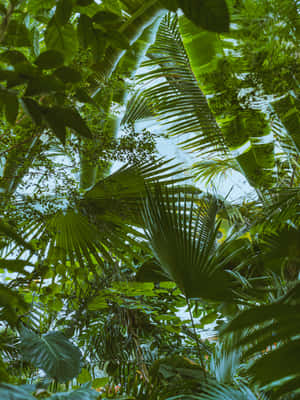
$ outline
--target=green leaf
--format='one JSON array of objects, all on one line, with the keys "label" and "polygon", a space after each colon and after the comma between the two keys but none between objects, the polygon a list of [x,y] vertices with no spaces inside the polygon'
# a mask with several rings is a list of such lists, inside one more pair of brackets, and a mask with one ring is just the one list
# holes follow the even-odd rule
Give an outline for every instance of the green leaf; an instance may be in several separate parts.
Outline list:
[{"label": "green leaf", "polygon": [[91,132],[85,122],[76,109],[66,108],[54,106],[50,108],[43,108],[44,117],[46,121],[57,137],[61,140],[63,144],[65,143],[66,133],[66,126],[72,129],[79,135],[88,138],[92,138]]},{"label": "green leaf", "polygon": [[66,136],[66,126],[63,115],[63,111],[61,108],[57,107],[53,107],[51,108],[43,108],[43,116],[46,122],[60,141],[64,144],[65,144]]},{"label": "green leaf", "polygon": [[56,7],[55,16],[56,22],[60,25],[65,25],[68,21],[71,15],[72,11],[72,0],[59,0],[59,1]]},{"label": "green leaf", "polygon": [[60,26],[54,22],[48,24],[45,34],[45,42],[48,49],[53,49],[61,52],[64,56],[66,61],[70,61],[76,53],[78,45],[76,38],[76,33],[72,25],[69,23],[63,26]]},{"label": "green leaf", "polygon": [[199,83],[200,81],[200,74],[204,65],[208,63],[212,60],[216,53],[216,48],[218,43],[218,39],[217,34],[212,32],[208,32],[200,28],[194,24],[188,19],[183,16],[179,18],[179,26],[182,39],[185,48],[187,52],[192,69]]},{"label": "green leaf", "polygon": [[36,28],[35,28],[32,30],[33,34],[33,51],[35,56],[38,56],[40,53],[40,33],[38,29]]},{"label": "green leaf", "polygon": [[94,2],[94,0],[77,0],[76,3],[76,5],[83,7],[88,6]]},{"label": "green leaf", "polygon": [[25,328],[23,328],[21,332],[21,340],[20,347],[25,359],[31,363],[37,368],[44,370],[47,375],[55,379],[59,382],[66,382],[79,375],[80,367],[81,354],[78,348],[71,343],[61,332],[50,332],[40,337],[36,334]]},{"label": "green leaf", "polygon": [[103,387],[108,383],[110,378],[108,377],[105,377],[101,378],[97,378],[92,381],[92,387],[94,388],[98,388]]},{"label": "green leaf", "polygon": [[92,134],[86,123],[79,113],[76,109],[67,108],[63,108],[63,116],[66,127],[67,126],[72,129],[80,135],[80,136],[88,138],[92,138]]},{"label": "green leaf", "polygon": [[64,63],[64,59],[63,55],[60,51],[54,50],[48,50],[40,54],[34,62],[38,66],[43,69],[49,69],[56,68],[60,66]]},{"label": "green leaf", "polygon": [[7,31],[5,36],[4,43],[6,45],[20,47],[26,47],[31,45],[30,36],[30,34],[28,30],[24,24],[16,20],[10,20]]},{"label": "green leaf", "polygon": [[201,318],[201,324],[204,325],[212,323],[218,318],[218,313],[216,312],[212,312],[205,316],[206,317]]},{"label": "green leaf", "polygon": [[50,94],[54,92],[62,91],[64,88],[64,84],[58,79],[54,76],[49,75],[46,75],[30,79],[25,93],[25,96],[33,96],[46,94]]},{"label": "green leaf", "polygon": [[77,88],[75,94],[76,92],[76,97],[80,102],[85,103],[95,104],[94,100],[93,100],[83,88]]},{"label": "green leaf", "polygon": [[90,373],[87,369],[83,368],[77,378],[77,380],[79,384],[83,384],[91,381],[92,379],[92,377]]},{"label": "green leaf", "polygon": [[109,42],[110,42],[112,46],[118,49],[128,49],[130,45],[130,44],[127,38],[124,34],[117,31],[109,31],[106,37]]},{"label": "green leaf", "polygon": [[0,54],[0,61],[3,61],[11,65],[14,65],[21,62],[27,62],[27,59],[24,54],[19,51],[15,50],[6,50]]},{"label": "green leaf", "polygon": [[77,34],[80,45],[85,49],[90,46],[93,47],[95,44],[95,36],[93,27],[92,20],[91,18],[84,14],[81,14],[79,19],[78,21],[77,30]]},{"label": "green leaf", "polygon": [[106,28],[115,28],[119,26],[123,21],[121,17],[117,14],[113,12],[105,10],[97,12],[93,17],[92,20],[93,22]]},{"label": "green leaf", "polygon": [[31,244],[24,240],[22,236],[9,224],[6,222],[2,220],[0,220],[0,232],[3,233],[18,244],[30,250],[34,250],[34,248]]},{"label": "green leaf", "polygon": [[11,327],[15,327],[19,320],[20,315],[28,311],[28,305],[25,301],[22,295],[18,292],[8,287],[3,284],[0,284],[0,320],[9,322],[8,323]]},{"label": "green leaf", "polygon": [[15,259],[17,260],[9,259],[0,259],[0,268],[10,270],[8,271],[13,272],[24,273],[24,268],[27,266],[33,265],[27,261]]},{"label": "green leaf", "polygon": [[36,398],[34,397],[24,389],[23,388],[18,386],[5,383],[0,383],[0,398],[4,400],[36,400]]},{"label": "green leaf", "polygon": [[40,105],[34,100],[30,98],[23,97],[21,100],[21,103],[25,112],[30,116],[35,123],[35,124],[40,125],[42,124],[42,120],[43,116]]},{"label": "green leaf", "polygon": [[7,121],[11,124],[14,125],[18,114],[19,104],[18,99],[16,94],[7,92],[5,96],[5,113]]},{"label": "green leaf", "polygon": [[70,392],[57,393],[53,395],[48,399],[50,400],[95,400],[99,398],[99,393],[95,390],[91,389],[88,387],[82,387],[78,389]]},{"label": "green leaf", "polygon": [[188,18],[196,25],[210,31],[220,33],[229,31],[229,13],[227,5],[225,0],[159,0],[168,10],[174,11],[178,8],[181,8],[187,18]]},{"label": "green leaf", "polygon": [[55,70],[54,74],[61,80],[64,82],[68,82],[73,83],[79,82],[82,78],[80,72],[74,69],[69,67],[64,66],[60,68],[56,70]]}]

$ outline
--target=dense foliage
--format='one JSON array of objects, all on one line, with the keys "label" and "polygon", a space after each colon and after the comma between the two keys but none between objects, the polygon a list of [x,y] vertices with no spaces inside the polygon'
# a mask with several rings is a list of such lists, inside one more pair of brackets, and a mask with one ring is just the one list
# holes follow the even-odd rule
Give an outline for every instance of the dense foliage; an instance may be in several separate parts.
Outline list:
[{"label": "dense foliage", "polygon": [[[0,192],[0,398],[9,400],[59,399],[216,400],[300,399],[300,274],[300,183],[299,163],[300,141],[299,55],[300,5],[297,0],[4,0],[0,4],[0,153],[1,157]],[[179,138],[179,147],[194,160],[192,168],[161,157],[156,144],[161,138],[172,144],[174,136]],[[252,189],[246,196],[223,198],[216,188],[222,182],[230,189],[232,173]],[[214,338],[203,336],[204,328],[214,322]],[[211,192],[199,190],[199,182],[214,188]],[[122,167],[110,171],[115,162]]]}]

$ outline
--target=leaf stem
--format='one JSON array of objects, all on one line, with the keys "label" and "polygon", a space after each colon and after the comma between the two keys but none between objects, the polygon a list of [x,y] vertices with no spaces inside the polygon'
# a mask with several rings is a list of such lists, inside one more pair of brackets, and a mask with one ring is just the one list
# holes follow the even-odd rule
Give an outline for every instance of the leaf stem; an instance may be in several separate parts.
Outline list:
[{"label": "leaf stem", "polygon": [[204,377],[205,381],[207,381],[207,376],[204,362],[200,347],[199,337],[198,336],[195,325],[194,320],[191,309],[190,301],[186,296],[186,301],[188,309],[188,310],[192,324],[193,329],[198,353],[198,355],[202,369],[203,369]]}]

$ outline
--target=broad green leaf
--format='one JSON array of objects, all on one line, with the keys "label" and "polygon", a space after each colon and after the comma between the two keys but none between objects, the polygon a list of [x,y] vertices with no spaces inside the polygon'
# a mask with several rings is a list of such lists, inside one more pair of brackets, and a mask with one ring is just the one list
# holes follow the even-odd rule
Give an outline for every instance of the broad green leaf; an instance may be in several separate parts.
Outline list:
[{"label": "broad green leaf", "polygon": [[44,75],[39,77],[30,79],[28,83],[27,88],[25,94],[25,96],[30,96],[43,95],[50,94],[54,92],[62,91],[64,89],[64,85],[61,80],[57,79],[55,76],[51,75]]},{"label": "broad green leaf", "polygon": [[95,42],[96,40],[93,27],[92,20],[91,18],[84,14],[81,14],[79,19],[78,21],[77,30],[77,34],[80,45],[85,49],[90,46],[92,47],[96,44]]},{"label": "broad green leaf", "polygon": [[34,62],[38,66],[43,69],[49,69],[56,68],[60,66],[64,63],[64,59],[63,55],[60,51],[52,50],[48,50],[40,54]]},{"label": "broad green leaf", "polygon": [[53,22],[48,25],[45,34],[45,39],[46,45],[48,49],[53,49],[61,52],[64,56],[66,61],[70,61],[75,54],[77,50],[77,46],[76,33],[72,25],[69,23],[63,26],[59,26],[57,23]]},{"label": "broad green leaf", "polygon": [[216,49],[218,44],[218,39],[217,34],[212,32],[208,32],[200,28],[193,23],[188,19],[183,16],[179,18],[179,26],[182,39],[184,46],[189,57],[189,60],[193,71],[198,81],[201,82],[200,74],[203,69],[203,65],[207,64],[212,60],[216,53]]},{"label": "broad green leaf", "polygon": [[15,50],[6,50],[0,54],[0,61],[5,61],[3,62],[7,63],[11,65],[14,65],[21,62],[27,62],[27,59],[24,54],[19,51]]},{"label": "broad green leaf", "polygon": [[7,92],[5,95],[5,113],[7,121],[11,124],[14,125],[18,114],[19,104],[18,99],[16,94]]},{"label": "broad green leaf", "polygon": [[21,337],[20,348],[23,354],[24,358],[37,368],[44,370],[47,375],[55,379],[59,382],[67,382],[80,374],[80,366],[81,354],[78,348],[71,343],[61,332],[50,332],[40,337],[36,334],[25,328],[23,328],[21,332]]},{"label": "broad green leaf", "polygon": [[79,113],[76,109],[67,108],[63,108],[63,115],[64,121],[66,126],[72,129],[79,135],[83,137],[90,138],[92,138],[92,134],[86,123]]},{"label": "broad green leaf", "polygon": [[40,105],[34,100],[30,98],[24,97],[21,99],[21,103],[25,112],[31,117],[35,124],[40,125],[41,125],[43,116]]},{"label": "broad green leaf", "polygon": [[60,141],[64,144],[65,144],[66,136],[66,125],[64,120],[63,113],[62,109],[58,107],[53,107],[51,108],[43,108],[43,116],[46,122]]},{"label": "broad green leaf", "polygon": [[61,80],[64,82],[68,82],[73,83],[79,82],[82,78],[80,72],[74,69],[69,67],[63,66],[56,70],[55,70],[54,74]]},{"label": "broad green leaf", "polygon": [[115,28],[119,26],[122,22],[122,18],[117,14],[110,11],[105,10],[101,11],[100,11],[94,15],[92,19],[94,21],[93,22],[106,28]]},{"label": "broad green leaf", "polygon": [[28,30],[24,24],[20,22],[15,19],[11,19],[9,23],[7,31],[5,36],[4,43],[6,45],[18,47],[26,47],[31,45],[30,36],[30,34]]},{"label": "broad green leaf", "polygon": [[56,7],[55,16],[56,22],[60,25],[65,25],[68,21],[71,15],[72,11],[72,0],[59,0],[59,1]]},{"label": "broad green leaf", "polygon": [[1,382],[3,383],[0,383],[0,398],[4,400],[36,400],[36,398],[34,397],[27,391],[21,387],[18,386],[5,383]]},{"label": "broad green leaf", "polygon": [[181,8],[186,17],[190,19],[195,25],[213,32],[217,32],[220,33],[229,31],[229,13],[227,5],[225,0],[160,0],[161,4],[171,11],[175,11],[177,8]]}]

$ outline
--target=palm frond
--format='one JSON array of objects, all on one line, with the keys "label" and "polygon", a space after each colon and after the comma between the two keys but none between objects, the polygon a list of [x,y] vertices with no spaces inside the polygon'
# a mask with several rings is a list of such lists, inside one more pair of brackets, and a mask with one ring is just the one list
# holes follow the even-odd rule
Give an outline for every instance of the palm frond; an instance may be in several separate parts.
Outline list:
[{"label": "palm frond", "polygon": [[147,116],[150,110],[158,119],[171,135],[188,135],[187,139],[181,143],[184,148],[200,153],[217,151],[223,154],[227,152],[220,130],[210,110],[205,96],[200,89],[192,70],[179,31],[177,18],[168,15],[163,20],[158,31],[155,43],[147,53],[149,60],[142,65],[147,69],[147,73],[139,75],[139,81],[148,87],[133,97],[129,104],[122,123],[133,123],[138,118]]},{"label": "palm frond", "polygon": [[172,190],[155,185],[154,190],[149,190],[144,205],[143,215],[147,236],[154,254],[164,270],[178,285],[188,298],[199,297],[217,300],[232,300],[232,277],[223,269],[228,261],[226,255],[227,243],[217,246],[216,240],[219,224],[216,220],[218,209],[217,200],[213,197],[209,200],[196,194],[188,195],[181,190]]},{"label": "palm frond", "polygon": [[237,372],[237,370],[240,366],[240,351],[236,350],[230,351],[224,343],[220,344],[218,343],[215,348],[211,361],[210,369],[215,375],[218,382],[222,384],[234,384],[234,378]]},{"label": "palm frond", "polygon": [[218,158],[207,160],[203,160],[196,162],[193,166],[193,170],[195,174],[196,179],[206,182],[214,181],[218,179],[226,178],[231,171],[236,171],[241,173],[240,167],[237,162],[234,158],[228,158],[222,159],[216,159]]}]

